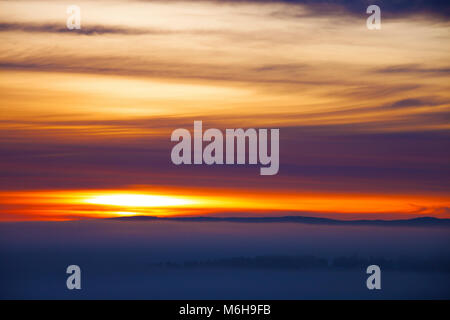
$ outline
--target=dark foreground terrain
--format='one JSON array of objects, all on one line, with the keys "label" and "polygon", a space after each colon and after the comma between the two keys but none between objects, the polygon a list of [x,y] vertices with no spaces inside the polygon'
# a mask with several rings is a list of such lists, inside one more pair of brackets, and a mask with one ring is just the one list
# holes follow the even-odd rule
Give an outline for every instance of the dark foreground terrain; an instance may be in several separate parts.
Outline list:
[{"label": "dark foreground terrain", "polygon": [[[279,219],[184,219],[127,218],[60,222],[24,222],[0,224],[0,298],[5,299],[195,299],[438,299],[450,299],[450,229],[447,222],[431,219],[397,222],[369,222],[347,223],[295,218]],[[380,265],[382,274],[382,290],[368,290],[366,286],[366,267],[371,264]],[[82,273],[81,290],[67,290],[66,285],[66,267],[73,264],[79,265]]]}]

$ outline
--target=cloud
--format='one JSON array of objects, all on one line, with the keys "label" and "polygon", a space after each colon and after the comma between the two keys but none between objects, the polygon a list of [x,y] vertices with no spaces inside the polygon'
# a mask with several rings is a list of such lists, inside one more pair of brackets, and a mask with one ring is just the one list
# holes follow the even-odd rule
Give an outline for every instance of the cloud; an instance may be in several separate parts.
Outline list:
[{"label": "cloud", "polygon": [[[374,4],[379,6],[382,10],[382,14],[392,18],[401,17],[414,14],[425,14],[437,17],[444,18],[450,17],[450,7],[447,0],[398,0],[394,1],[390,0],[379,0],[375,1],[369,0],[215,0],[216,3],[227,3],[242,4],[246,3],[263,4],[269,4],[278,3],[290,5],[301,5],[306,7],[309,11],[315,15],[333,15],[345,13],[356,15],[366,14],[366,8],[370,5]],[[212,2],[208,0],[197,0],[201,2]],[[161,2],[170,2],[170,0]]]},{"label": "cloud", "polygon": [[32,23],[0,23],[0,32],[13,31],[18,31],[36,33],[62,33],[74,35],[101,35],[108,34],[131,35],[154,34],[167,34],[172,32],[168,30],[150,29],[141,29],[115,26],[93,25],[84,26],[80,29],[69,30],[67,27],[61,24],[51,23],[40,24]]},{"label": "cloud", "polygon": [[409,74],[407,73],[420,74],[431,74],[435,76],[446,76],[450,75],[450,66],[447,66],[439,68],[430,68],[423,65],[417,64],[407,64],[403,65],[396,65],[378,68],[372,71],[383,74],[400,74],[404,73]]},{"label": "cloud", "polygon": [[[173,128],[185,128],[192,130],[192,118],[160,118],[117,120],[53,121],[14,123],[10,133],[0,130],[5,140],[1,143],[0,180],[4,189],[41,188],[119,188],[130,185],[191,186],[194,178],[198,187],[236,187],[252,189],[294,190],[406,192],[410,191],[443,192],[449,188],[449,180],[441,178],[449,173],[448,132],[416,132],[368,133],[361,130],[398,125],[398,122],[387,123],[332,126],[306,126],[282,127],[280,139],[280,173],[274,181],[267,185],[261,182],[257,166],[186,166],[174,167],[170,160],[170,154],[173,144],[168,139]],[[205,126],[222,129],[236,127],[232,119],[212,118],[204,121]],[[109,129],[112,133],[148,128],[140,134],[129,138],[108,135]],[[83,134],[93,134],[100,130],[104,134],[97,139],[92,135],[90,140],[82,139]],[[50,128],[57,125],[58,129],[47,130],[47,134],[42,136],[39,128]],[[444,121],[442,114],[426,121]],[[20,127],[29,128],[27,134],[21,133]],[[152,129],[163,133],[152,136]],[[8,121],[3,121],[0,126],[7,127]],[[407,117],[406,123],[414,122]]]},{"label": "cloud", "polygon": [[431,101],[428,99],[402,99],[404,100],[400,100],[393,103],[390,107],[395,108],[415,107],[421,106],[425,106],[436,105],[437,103],[438,102]]},{"label": "cloud", "polygon": [[206,61],[202,63],[188,61],[184,63],[160,59],[151,61],[146,58],[138,59],[122,56],[70,56],[70,59],[59,55],[40,57],[35,55],[22,60],[22,57],[16,57],[0,60],[0,68],[7,70],[18,70],[85,73],[151,77],[162,78],[189,79],[197,79],[213,81],[225,81],[246,82],[256,84],[310,85],[332,85],[336,83],[332,80],[324,79],[314,75],[314,68],[305,64],[297,64],[277,66],[273,65],[257,67],[253,67],[244,65],[228,64],[220,68],[216,65]]}]

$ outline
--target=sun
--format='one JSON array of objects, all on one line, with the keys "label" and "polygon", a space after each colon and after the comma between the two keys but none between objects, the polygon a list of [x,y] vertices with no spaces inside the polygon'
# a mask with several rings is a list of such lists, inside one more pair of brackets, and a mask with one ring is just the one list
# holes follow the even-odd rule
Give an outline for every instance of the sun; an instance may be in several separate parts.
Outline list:
[{"label": "sun", "polygon": [[196,201],[188,199],[171,196],[152,195],[136,194],[115,194],[111,195],[102,195],[93,197],[85,200],[84,202],[91,204],[104,205],[118,206],[129,207],[163,207],[180,206],[191,205],[196,203]]}]

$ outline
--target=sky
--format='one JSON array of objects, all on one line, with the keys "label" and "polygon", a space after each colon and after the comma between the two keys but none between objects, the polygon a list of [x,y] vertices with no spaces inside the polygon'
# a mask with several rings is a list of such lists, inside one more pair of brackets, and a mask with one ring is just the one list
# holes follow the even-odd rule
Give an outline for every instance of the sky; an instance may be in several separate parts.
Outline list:
[{"label": "sky", "polygon": [[[110,0],[73,2],[81,8],[81,30],[66,30],[67,1],[20,1],[0,1],[0,221],[43,220],[62,220],[142,214],[159,216],[208,215],[231,216],[300,215],[350,219],[396,219],[423,216],[450,218],[449,112],[450,100],[450,6],[444,1],[378,1],[381,11],[381,30],[369,30],[366,25],[368,1],[136,1]],[[172,131],[178,128],[193,130],[193,120],[202,120],[204,128],[280,128],[280,169],[276,176],[260,176],[259,165],[174,165],[170,160]]]}]

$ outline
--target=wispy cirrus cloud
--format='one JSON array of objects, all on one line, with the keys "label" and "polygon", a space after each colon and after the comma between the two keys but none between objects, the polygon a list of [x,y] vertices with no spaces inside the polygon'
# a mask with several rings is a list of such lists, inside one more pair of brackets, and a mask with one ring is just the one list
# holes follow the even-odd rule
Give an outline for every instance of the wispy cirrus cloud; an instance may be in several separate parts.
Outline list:
[{"label": "wispy cirrus cloud", "polygon": [[[387,14],[390,18],[401,17],[413,14],[429,14],[437,17],[444,18],[450,17],[450,6],[446,0],[431,0],[427,1],[417,0],[395,0],[397,1],[385,0],[372,1],[370,0],[213,0],[213,2],[220,3],[225,3],[242,4],[246,3],[269,4],[279,3],[289,5],[299,5],[304,6],[316,15],[332,15],[345,13],[359,15],[365,12],[366,8],[370,5],[375,4],[381,7],[384,14]],[[187,0],[187,2],[212,2],[209,0]],[[169,2],[172,0],[164,0],[161,2]],[[144,2],[149,0],[140,0]]]},{"label": "wispy cirrus cloud", "polygon": [[450,66],[447,66],[439,68],[434,68],[419,64],[408,64],[404,65],[398,65],[388,66],[380,68],[374,70],[374,72],[384,74],[427,74],[437,76],[446,76],[450,75]]},{"label": "wispy cirrus cloud", "polygon": [[140,29],[116,26],[95,25],[89,26],[84,26],[80,29],[69,30],[65,25],[54,23],[45,23],[41,24],[37,23],[8,23],[2,22],[0,25],[0,32],[19,31],[33,33],[61,33],[74,35],[78,34],[87,35],[101,35],[108,34],[129,35],[152,34],[166,34],[171,31]]}]

